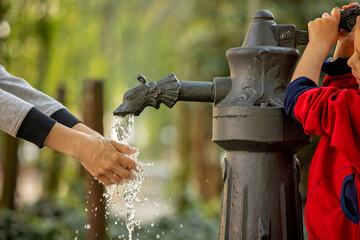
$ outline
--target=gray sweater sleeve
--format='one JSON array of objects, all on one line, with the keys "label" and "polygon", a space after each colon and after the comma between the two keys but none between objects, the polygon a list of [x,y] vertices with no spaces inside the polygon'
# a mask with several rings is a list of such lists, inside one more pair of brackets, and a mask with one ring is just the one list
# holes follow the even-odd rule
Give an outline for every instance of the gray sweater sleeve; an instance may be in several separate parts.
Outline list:
[{"label": "gray sweater sleeve", "polygon": [[15,137],[21,124],[26,116],[33,106],[32,104],[28,103],[17,97],[1,89],[0,90],[0,126],[1,130]]},{"label": "gray sweater sleeve", "polygon": [[50,116],[61,109],[66,109],[62,104],[45,94],[35,89],[23,79],[13,76],[8,73],[3,66],[0,65],[0,89],[1,89],[31,104],[43,113],[48,116]]},{"label": "gray sweater sleeve", "polygon": [[35,144],[40,147],[56,121],[66,126],[71,127],[80,121],[70,113],[67,110],[63,105],[47,95],[31,87],[25,80],[11,75],[0,64],[0,129],[15,137],[19,137]]}]

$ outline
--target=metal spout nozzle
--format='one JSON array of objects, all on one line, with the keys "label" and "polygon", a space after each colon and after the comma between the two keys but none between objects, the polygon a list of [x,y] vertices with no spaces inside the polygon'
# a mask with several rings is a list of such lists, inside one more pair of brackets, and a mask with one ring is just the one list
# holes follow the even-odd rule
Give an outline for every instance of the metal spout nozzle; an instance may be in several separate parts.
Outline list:
[{"label": "metal spout nozzle", "polygon": [[[124,116],[128,114],[133,114],[137,116],[142,112],[145,107],[150,106],[158,109],[161,103],[170,108],[178,101],[208,102],[214,102],[215,98],[215,93],[214,84],[211,82],[179,81],[173,73],[172,73],[156,82],[147,83],[146,78],[142,75],[138,75],[137,79],[141,83],[138,86],[126,92],[123,98],[123,103],[112,113],[115,115]],[[219,86],[218,100],[221,100],[229,92],[231,84],[224,84],[224,86]]]},{"label": "metal spout nozzle", "polygon": [[140,83],[138,86],[126,92],[123,98],[123,102],[112,114],[117,115],[124,116],[128,114],[133,114],[137,116],[142,112],[144,108],[148,106],[152,106],[158,109],[161,103],[164,103],[166,106],[171,107],[175,104],[178,99],[180,92],[180,85],[174,74],[170,74],[157,82],[153,82],[147,83],[146,78],[142,75],[138,75],[137,78]]}]

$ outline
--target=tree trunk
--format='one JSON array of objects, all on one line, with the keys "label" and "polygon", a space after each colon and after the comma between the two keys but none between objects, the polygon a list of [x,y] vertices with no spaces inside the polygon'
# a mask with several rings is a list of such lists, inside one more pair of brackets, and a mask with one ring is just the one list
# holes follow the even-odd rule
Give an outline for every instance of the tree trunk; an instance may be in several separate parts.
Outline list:
[{"label": "tree trunk", "polygon": [[[44,187],[44,194],[47,198],[54,199],[56,198],[56,195],[58,191],[59,182],[62,168],[64,159],[64,155],[56,151],[52,151],[51,154],[52,156],[48,167],[48,171],[44,172],[45,176]],[[65,100],[65,87],[61,85],[58,89],[56,98],[60,103],[64,104]]]},{"label": "tree trunk", "polygon": [[211,122],[212,116],[211,105],[201,103],[196,105],[196,113],[192,124],[194,129],[192,132],[192,150],[194,161],[194,176],[198,184],[200,194],[203,199],[208,200],[221,195],[221,178],[219,155],[220,150],[218,146],[211,141],[212,137],[212,127]]}]

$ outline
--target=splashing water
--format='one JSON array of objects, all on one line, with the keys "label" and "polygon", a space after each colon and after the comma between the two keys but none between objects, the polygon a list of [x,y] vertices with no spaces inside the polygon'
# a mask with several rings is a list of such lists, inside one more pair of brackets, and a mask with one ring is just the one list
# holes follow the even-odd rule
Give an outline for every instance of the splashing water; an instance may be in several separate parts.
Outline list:
[{"label": "splashing water", "polygon": [[[126,215],[127,217],[126,224],[129,234],[129,240],[132,240],[132,234],[134,230],[134,226],[140,226],[140,220],[135,218],[135,211],[133,201],[142,202],[139,196],[141,193],[139,192],[144,179],[144,170],[137,169],[140,171],[134,172],[135,178],[132,180],[127,180],[122,183],[123,191],[123,195],[127,211]],[[124,144],[128,144],[128,139],[130,135],[134,121],[134,115],[127,115],[123,117],[115,116],[115,124],[111,132],[111,138],[116,140]],[[106,188],[107,192],[104,196],[106,197],[108,201],[107,205],[108,207],[112,204],[110,203],[117,204],[112,201],[115,194],[120,195],[119,190],[121,186],[120,184],[114,184]],[[137,152],[128,156],[132,159],[137,163],[140,168],[152,164],[145,164],[138,160],[139,150]]]}]

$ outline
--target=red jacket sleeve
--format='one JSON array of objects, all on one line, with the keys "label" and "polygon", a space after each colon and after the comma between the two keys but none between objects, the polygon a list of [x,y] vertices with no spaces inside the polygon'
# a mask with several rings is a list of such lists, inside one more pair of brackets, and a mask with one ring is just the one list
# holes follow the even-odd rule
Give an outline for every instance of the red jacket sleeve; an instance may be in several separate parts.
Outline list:
[{"label": "red jacket sleeve", "polygon": [[322,87],[320,88],[313,88],[303,93],[298,97],[294,110],[294,116],[303,126],[306,134],[316,134],[330,137],[330,144],[341,152],[346,156],[356,169],[360,169],[360,97],[359,92],[353,89],[344,89],[342,90],[336,87]]}]

